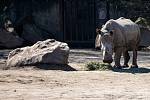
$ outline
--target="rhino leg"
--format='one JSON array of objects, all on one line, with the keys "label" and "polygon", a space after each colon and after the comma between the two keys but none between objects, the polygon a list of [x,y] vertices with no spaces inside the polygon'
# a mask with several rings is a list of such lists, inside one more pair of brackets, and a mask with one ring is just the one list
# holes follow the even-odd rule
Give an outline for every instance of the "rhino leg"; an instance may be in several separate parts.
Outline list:
[{"label": "rhino leg", "polygon": [[131,68],[138,68],[137,61],[137,50],[133,50],[133,58]]},{"label": "rhino leg", "polygon": [[114,67],[118,68],[122,68],[120,64],[120,60],[122,53],[122,48],[118,48],[115,50],[115,54],[114,59],[115,63]]},{"label": "rhino leg", "polygon": [[124,61],[124,65],[122,66],[123,68],[128,67],[129,67],[128,63],[130,59],[130,57],[128,51],[129,50],[125,50],[123,53]]}]

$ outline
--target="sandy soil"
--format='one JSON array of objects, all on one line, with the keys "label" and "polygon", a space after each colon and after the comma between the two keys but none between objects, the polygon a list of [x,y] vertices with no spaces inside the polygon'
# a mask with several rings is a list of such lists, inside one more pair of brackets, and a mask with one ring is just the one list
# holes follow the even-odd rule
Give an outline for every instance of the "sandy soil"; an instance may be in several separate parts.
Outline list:
[{"label": "sandy soil", "polygon": [[[70,62],[68,66],[59,66],[41,65],[37,68],[33,68],[36,66],[32,66],[23,68],[17,68],[6,70],[1,70],[5,68],[5,64],[7,56],[10,50],[0,50],[0,67],[1,68],[0,73],[0,100],[150,100],[150,52],[139,52],[138,60],[140,68],[138,69],[127,69],[108,71],[84,71],[84,65],[89,62],[94,61],[101,61],[102,57],[100,51],[88,50],[73,49],[70,54],[69,61]],[[43,67],[47,67],[44,70]]]}]

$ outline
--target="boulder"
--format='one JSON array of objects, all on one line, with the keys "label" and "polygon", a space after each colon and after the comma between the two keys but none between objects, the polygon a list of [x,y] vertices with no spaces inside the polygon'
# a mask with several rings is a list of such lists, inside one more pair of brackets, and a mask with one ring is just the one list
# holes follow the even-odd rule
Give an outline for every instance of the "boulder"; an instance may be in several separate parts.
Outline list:
[{"label": "boulder", "polygon": [[150,46],[150,24],[149,20],[148,20],[144,18],[140,17],[134,22],[139,25],[141,34],[141,38],[140,45],[142,47],[146,47]]},{"label": "boulder", "polygon": [[34,44],[35,43],[38,41],[42,41],[50,38],[54,38],[53,34],[48,33],[43,30],[43,31],[38,27],[34,24],[31,24],[27,23],[29,24],[24,24],[23,29],[23,33],[21,35],[22,38],[28,43]]},{"label": "boulder", "polygon": [[23,42],[23,39],[17,36],[15,32],[10,32],[4,29],[0,29],[0,47],[9,48],[15,48],[21,46],[22,46]]},{"label": "boulder", "polygon": [[60,9],[59,4],[60,0],[24,0],[26,1],[18,0],[13,0],[8,8],[7,15],[12,21],[15,27],[16,32],[20,35],[20,37],[24,39],[26,44],[33,44],[37,42],[38,41],[42,41],[48,39],[52,39],[63,40],[63,36],[62,21],[61,21],[62,19],[60,13]]},{"label": "boulder", "polygon": [[141,27],[140,29],[141,33],[141,37],[140,46],[145,47],[146,47],[150,46],[150,29],[149,28]]},{"label": "boulder", "polygon": [[40,34],[44,32],[39,32],[41,31],[37,28],[36,27],[33,23],[33,25],[29,24],[25,24],[23,27],[23,33],[21,35],[22,38],[28,43],[34,44],[35,43],[38,41],[42,41],[43,40],[42,35],[43,34]]},{"label": "boulder", "polygon": [[53,39],[49,39],[44,41],[39,41],[32,46],[30,46],[22,48],[18,48],[9,53],[9,55],[7,61],[7,66],[21,66],[28,65],[45,64],[68,64],[69,48],[67,44],[62,42],[57,41]]},{"label": "boulder", "polygon": [[150,24],[149,20],[148,20],[144,18],[140,17],[134,22],[139,25],[140,28],[150,28]]}]

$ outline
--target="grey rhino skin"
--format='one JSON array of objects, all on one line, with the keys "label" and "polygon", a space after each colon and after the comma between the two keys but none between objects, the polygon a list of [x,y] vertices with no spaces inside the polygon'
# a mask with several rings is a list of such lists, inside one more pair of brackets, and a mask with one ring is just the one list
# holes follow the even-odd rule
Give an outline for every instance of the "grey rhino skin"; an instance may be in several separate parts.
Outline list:
[{"label": "grey rhino skin", "polygon": [[[122,17],[116,20],[110,19],[112,20],[107,21],[105,25],[102,27],[101,32],[101,40],[99,40],[104,47],[104,44],[102,43],[107,42],[102,38],[107,34],[108,34],[112,40],[112,52],[114,52],[115,53],[114,58],[115,63],[114,67],[120,68],[124,67],[128,67],[128,63],[130,58],[128,51],[131,50],[133,51],[133,56],[132,63],[131,67],[138,67],[137,62],[137,52],[140,41],[140,29],[138,25],[133,22],[129,19],[127,19]],[[124,64],[122,67],[120,64],[120,59],[122,54],[123,54],[124,60]],[[102,61],[107,62],[107,58],[109,58],[110,57],[106,57],[106,60],[103,56],[104,60]],[[108,63],[110,63],[113,61],[108,61]],[[104,56],[106,56],[106,54],[104,53],[105,54]],[[108,56],[113,56],[111,55],[110,55]],[[105,49],[104,51],[106,51]]]}]

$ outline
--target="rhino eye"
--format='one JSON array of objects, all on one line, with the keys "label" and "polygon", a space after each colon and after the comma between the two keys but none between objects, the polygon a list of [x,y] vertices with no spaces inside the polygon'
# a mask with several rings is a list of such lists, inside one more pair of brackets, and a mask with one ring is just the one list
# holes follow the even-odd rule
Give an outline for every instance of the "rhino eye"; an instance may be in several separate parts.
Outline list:
[{"label": "rhino eye", "polygon": [[110,31],[110,35],[112,36],[113,35],[113,31]]}]

